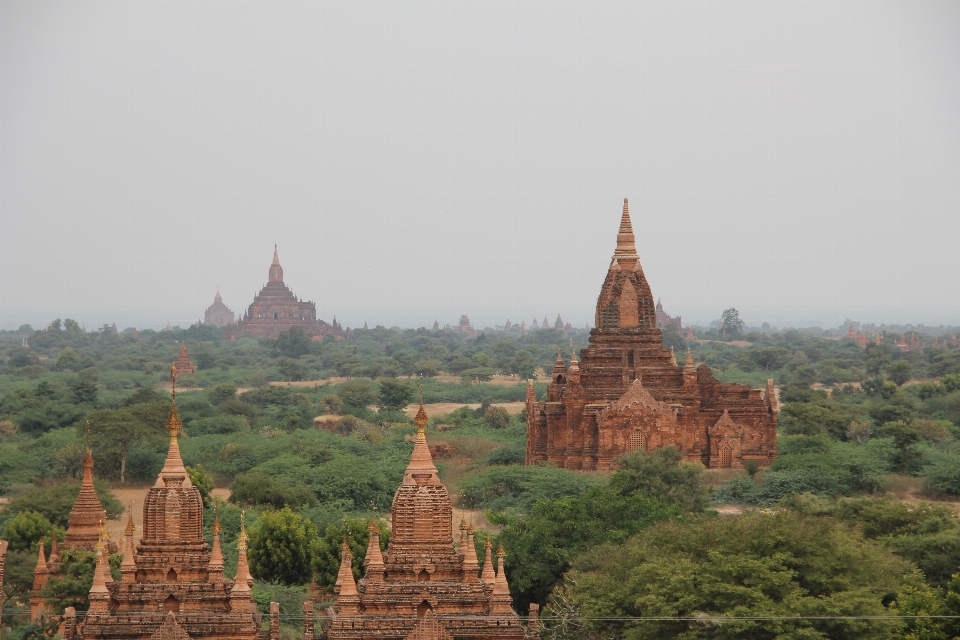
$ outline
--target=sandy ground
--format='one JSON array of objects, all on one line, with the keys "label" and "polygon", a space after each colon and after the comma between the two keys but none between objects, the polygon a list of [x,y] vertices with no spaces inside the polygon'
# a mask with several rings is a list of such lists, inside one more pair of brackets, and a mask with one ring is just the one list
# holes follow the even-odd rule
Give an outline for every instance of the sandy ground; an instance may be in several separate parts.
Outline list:
[{"label": "sandy ground", "polygon": [[[440,415],[447,414],[463,406],[467,406],[472,409],[476,409],[480,407],[480,403],[432,403],[424,405],[428,417],[434,417]],[[505,403],[494,403],[490,406],[496,406],[503,407],[510,414],[517,414],[524,410],[525,406],[525,402],[509,402]],[[415,403],[409,404],[404,413],[410,417],[414,417],[418,411],[419,404]]]}]

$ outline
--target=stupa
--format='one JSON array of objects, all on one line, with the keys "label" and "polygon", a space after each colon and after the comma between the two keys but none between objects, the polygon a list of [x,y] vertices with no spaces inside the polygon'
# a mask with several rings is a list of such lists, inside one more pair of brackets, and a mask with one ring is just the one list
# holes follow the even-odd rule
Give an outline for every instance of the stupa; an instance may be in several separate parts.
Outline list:
[{"label": "stupa", "polygon": [[182,341],[180,347],[178,357],[173,366],[175,366],[178,375],[188,373],[196,373],[196,366],[190,360],[184,341]]},{"label": "stupa", "polygon": [[343,546],[336,601],[329,611],[328,640],[491,640],[496,639],[531,640],[535,637],[526,633],[511,605],[512,601],[503,567],[503,551],[499,553],[499,573],[495,574],[489,547],[481,578],[472,533],[461,522],[459,551],[455,549],[452,527],[452,503],[433,463],[424,432],[427,421],[421,394],[420,408],[415,419],[417,433],[410,462],[392,503],[392,536],[385,554],[380,551],[378,530],[372,524],[369,546],[366,553],[364,578],[356,583],[352,573],[352,556],[348,545]]},{"label": "stupa", "polygon": [[559,352],[544,401],[538,401],[530,380],[526,404],[528,441],[526,464],[548,463],[569,469],[608,470],[615,467],[617,458],[626,452],[676,446],[687,461],[698,461],[709,467],[741,467],[750,459],[768,465],[776,455],[777,402],[772,380],[767,381],[765,392],[740,384],[721,384],[706,365],[695,366],[689,350],[684,365],[678,365],[672,351],[664,347],[652,293],[637,254],[628,203],[625,198],[615,250],[596,305],[595,328],[591,329],[586,350],[572,354],[568,367]]}]

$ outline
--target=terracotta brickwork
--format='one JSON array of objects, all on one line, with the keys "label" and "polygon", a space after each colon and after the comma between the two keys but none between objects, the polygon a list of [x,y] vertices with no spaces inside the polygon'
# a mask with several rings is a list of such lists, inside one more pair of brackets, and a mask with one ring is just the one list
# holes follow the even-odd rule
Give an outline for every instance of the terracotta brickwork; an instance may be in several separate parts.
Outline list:
[{"label": "terracotta brickwork", "polygon": [[90,609],[79,630],[81,638],[104,640],[224,640],[254,640],[259,636],[259,618],[252,603],[245,558],[245,532],[241,532],[237,581],[226,578],[223,573],[223,559],[219,538],[219,523],[214,521],[212,549],[203,536],[203,506],[199,491],[191,482],[180,455],[178,436],[182,426],[176,408],[174,391],[174,402],[167,424],[170,440],[166,461],[154,485],[149,490],[143,505],[143,536],[135,549],[133,543],[134,526],[131,518],[126,527],[120,581],[114,581],[110,576],[106,553],[101,544],[97,546],[98,567],[89,594]]},{"label": "terracotta brickwork", "polygon": [[533,638],[526,635],[518,616],[513,610],[500,552],[499,574],[495,574],[489,549],[482,577],[475,551],[473,533],[461,522],[459,550],[454,547],[452,503],[433,463],[424,433],[427,417],[422,405],[416,417],[418,431],[411,459],[392,505],[392,535],[387,551],[380,553],[379,532],[371,523],[370,543],[365,558],[365,577],[356,584],[352,574],[352,556],[348,546],[343,546],[336,601],[330,609],[328,640],[479,640]]},{"label": "terracotta brickwork", "polygon": [[663,310],[663,306],[659,299],[658,300],[656,306],[656,326],[658,329],[662,329],[669,325],[676,326],[678,330],[682,328],[681,316],[672,317]]},{"label": "terracotta brickwork", "polygon": [[314,302],[300,299],[285,285],[276,247],[268,275],[268,282],[255,297],[242,318],[237,324],[224,328],[223,339],[234,339],[242,335],[273,337],[295,326],[301,327],[316,340],[329,333],[340,337],[344,335],[337,324],[331,324],[316,318],[316,306]]},{"label": "terracotta brickwork", "polygon": [[196,366],[190,361],[188,353],[185,346],[185,342],[181,342],[178,358],[173,364],[176,368],[177,374],[192,373],[196,373]]},{"label": "terracotta brickwork", "polygon": [[620,455],[638,449],[651,450],[673,445],[690,461],[698,461],[709,467],[741,467],[749,459],[768,465],[776,455],[777,404],[772,381],[768,381],[765,391],[751,389],[745,385],[719,383],[705,364],[695,367],[689,351],[684,365],[678,365],[672,352],[663,347],[657,309],[637,253],[626,199],[615,251],[597,301],[595,328],[590,331],[589,346],[572,357],[568,367],[558,353],[545,401],[538,401],[530,382],[526,402],[528,433],[526,464],[546,462],[568,469],[609,470]]},{"label": "terracotta brickwork", "polygon": [[204,316],[204,324],[223,327],[233,325],[235,321],[234,312],[225,305],[218,290],[216,294],[213,304],[206,309]]}]

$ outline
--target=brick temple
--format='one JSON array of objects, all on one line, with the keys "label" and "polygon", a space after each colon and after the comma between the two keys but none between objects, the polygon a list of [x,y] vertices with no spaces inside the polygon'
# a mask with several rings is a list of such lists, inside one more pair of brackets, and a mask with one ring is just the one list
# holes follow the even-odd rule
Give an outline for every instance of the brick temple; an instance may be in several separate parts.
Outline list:
[{"label": "brick temple", "polygon": [[[73,549],[85,549],[92,552],[100,542],[104,542],[106,513],[96,493],[93,482],[93,470],[94,464],[89,443],[90,424],[87,422],[87,436],[82,464],[83,472],[80,490],[68,518],[68,526],[62,543],[58,544],[56,537],[52,539],[50,557],[45,557],[44,540],[40,541],[38,560],[34,570],[34,579],[33,588],[30,593],[30,613],[31,621],[35,621],[47,609],[46,604],[40,593],[50,579],[61,577],[61,552]],[[106,540],[105,547],[108,552],[114,552],[119,549]]]},{"label": "brick temple", "polygon": [[178,374],[189,374],[196,373],[196,366],[190,359],[184,342],[182,340],[177,360],[173,364],[176,368]]},{"label": "brick temple", "polygon": [[243,318],[234,325],[225,327],[222,335],[223,339],[235,339],[239,336],[246,335],[265,337],[275,337],[282,332],[296,326],[301,327],[316,340],[330,333],[340,338],[345,334],[336,322],[332,324],[316,319],[316,304],[311,301],[302,301],[285,285],[276,245],[273,260],[268,272],[268,282],[255,297],[253,301],[244,314]]},{"label": "brick temple", "polygon": [[96,544],[97,566],[88,598],[90,607],[79,629],[74,629],[73,611],[68,612],[64,635],[69,640],[77,635],[88,640],[187,640],[253,640],[258,637],[260,617],[251,598],[251,583],[245,552],[245,533],[241,533],[236,581],[224,577],[218,522],[214,523],[212,548],[203,537],[203,506],[200,492],[191,482],[181,457],[178,440],[182,425],[177,412],[174,388],[173,403],[166,427],[170,438],[167,458],[155,484],[149,490],[143,505],[143,530],[140,542],[135,548],[133,542],[134,527],[131,519],[125,531],[120,581],[112,580],[103,543]]},{"label": "brick temple", "polygon": [[204,316],[204,324],[223,327],[233,325],[235,320],[234,312],[227,307],[223,302],[219,290],[217,290],[213,304],[206,309]]},{"label": "brick temple", "polygon": [[771,379],[767,381],[765,392],[745,385],[720,383],[705,364],[696,368],[688,350],[685,363],[679,366],[672,351],[663,346],[651,289],[642,269],[636,250],[628,206],[625,198],[616,248],[597,301],[595,327],[590,332],[587,348],[572,356],[568,366],[558,354],[545,400],[538,403],[531,380],[526,401],[528,432],[526,464],[548,462],[567,469],[608,470],[615,467],[617,458],[627,452],[676,446],[688,461],[698,461],[711,468],[741,468],[748,459],[767,465],[776,457],[777,403]]},{"label": "brick temple", "polygon": [[395,495],[392,505],[392,536],[385,554],[380,551],[378,530],[372,522],[370,540],[365,559],[365,576],[358,583],[353,579],[351,550],[344,544],[335,602],[328,611],[329,619],[328,640],[492,640],[498,639],[531,640],[537,636],[525,631],[513,607],[504,570],[502,547],[497,555],[499,572],[495,572],[489,540],[482,572],[476,555],[473,533],[461,522],[459,548],[454,547],[452,503],[433,463],[424,433],[427,420],[421,397],[421,406],[415,420],[417,431],[413,452],[402,483]]}]

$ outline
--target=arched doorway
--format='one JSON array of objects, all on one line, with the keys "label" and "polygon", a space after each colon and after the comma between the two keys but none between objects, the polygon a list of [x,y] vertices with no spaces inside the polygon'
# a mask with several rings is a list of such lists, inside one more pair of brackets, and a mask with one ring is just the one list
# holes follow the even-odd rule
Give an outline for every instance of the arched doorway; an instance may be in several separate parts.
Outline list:
[{"label": "arched doorway", "polygon": [[179,612],[179,601],[171,594],[164,602],[164,611],[171,612]]},{"label": "arched doorway", "polygon": [[432,611],[432,606],[427,600],[423,600],[417,607],[417,616],[421,617],[425,616],[428,611]]}]

